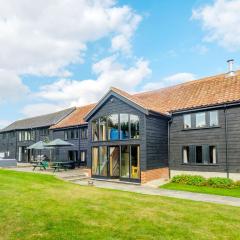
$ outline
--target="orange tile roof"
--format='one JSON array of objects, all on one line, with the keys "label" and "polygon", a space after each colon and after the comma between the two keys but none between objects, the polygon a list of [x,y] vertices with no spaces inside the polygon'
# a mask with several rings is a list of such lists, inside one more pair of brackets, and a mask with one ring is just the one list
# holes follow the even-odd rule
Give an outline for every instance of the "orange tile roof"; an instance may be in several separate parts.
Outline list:
[{"label": "orange tile roof", "polygon": [[77,107],[75,111],[74,111],[69,115],[57,124],[51,127],[51,129],[63,128],[68,127],[80,125],[85,124],[87,123],[84,120],[84,116],[97,104],[91,104],[89,105],[84,106],[80,107]]},{"label": "orange tile roof", "polygon": [[164,114],[167,114],[171,112],[195,108],[200,108],[206,106],[212,106],[227,103],[240,101],[240,71],[236,71],[235,76],[231,77],[224,74],[219,75],[205,78],[184,83],[174,86],[152,91],[135,94],[133,96],[134,100],[136,101],[140,100],[140,106],[143,102],[146,109],[150,110]]},{"label": "orange tile roof", "polygon": [[[195,80],[169,87],[156,90],[134,94],[130,94],[122,90],[112,87],[111,90],[145,109],[167,115],[171,113],[171,112],[204,107],[211,106],[240,101],[240,71],[236,71],[234,76],[231,77],[226,74],[222,74],[197,80]],[[84,118],[97,104],[92,104],[78,108],[67,117],[57,124],[52,127],[52,129],[80,125],[85,123]]]}]

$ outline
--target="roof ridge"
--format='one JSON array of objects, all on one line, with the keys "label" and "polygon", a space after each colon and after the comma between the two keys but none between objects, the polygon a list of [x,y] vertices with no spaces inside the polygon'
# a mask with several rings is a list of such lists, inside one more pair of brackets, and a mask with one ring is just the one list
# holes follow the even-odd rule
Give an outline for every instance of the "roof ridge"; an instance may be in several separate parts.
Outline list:
[{"label": "roof ridge", "polygon": [[[148,91],[139,92],[132,95],[138,97],[139,95],[148,94],[154,92],[156,92],[166,90],[173,88],[179,87],[187,85],[199,83],[200,81],[204,81],[215,80],[213,79],[218,78],[226,76],[227,73],[223,73],[219,74],[205,77],[202,77],[199,79],[192,80],[185,82],[170,86],[160,88]],[[234,72],[238,73],[234,76],[232,76],[233,78],[239,75],[240,74],[240,70],[237,70]]]}]

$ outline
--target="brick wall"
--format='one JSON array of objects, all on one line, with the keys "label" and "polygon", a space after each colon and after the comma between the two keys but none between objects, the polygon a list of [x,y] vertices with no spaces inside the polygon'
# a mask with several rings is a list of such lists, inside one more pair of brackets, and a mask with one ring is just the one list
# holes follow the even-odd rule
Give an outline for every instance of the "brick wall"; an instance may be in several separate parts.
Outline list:
[{"label": "brick wall", "polygon": [[165,167],[163,168],[159,168],[150,170],[142,171],[141,174],[141,183],[145,183],[153,180],[161,178],[168,179],[169,179],[169,168]]}]

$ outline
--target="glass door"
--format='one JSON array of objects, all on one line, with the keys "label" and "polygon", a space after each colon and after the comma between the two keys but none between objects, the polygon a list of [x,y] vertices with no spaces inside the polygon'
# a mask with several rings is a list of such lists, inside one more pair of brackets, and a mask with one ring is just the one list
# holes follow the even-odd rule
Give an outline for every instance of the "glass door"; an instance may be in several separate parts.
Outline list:
[{"label": "glass door", "polygon": [[110,146],[109,149],[109,176],[112,177],[119,177],[120,173],[120,155],[119,146]]}]

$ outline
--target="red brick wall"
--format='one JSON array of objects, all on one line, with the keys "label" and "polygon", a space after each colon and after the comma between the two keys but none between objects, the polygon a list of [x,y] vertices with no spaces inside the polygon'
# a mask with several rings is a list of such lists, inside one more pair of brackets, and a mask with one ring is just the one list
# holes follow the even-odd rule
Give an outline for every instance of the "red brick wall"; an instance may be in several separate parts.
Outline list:
[{"label": "red brick wall", "polygon": [[169,168],[165,167],[165,168],[152,169],[152,170],[141,171],[141,183],[145,183],[153,180],[161,178],[168,179],[169,179]]}]

